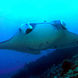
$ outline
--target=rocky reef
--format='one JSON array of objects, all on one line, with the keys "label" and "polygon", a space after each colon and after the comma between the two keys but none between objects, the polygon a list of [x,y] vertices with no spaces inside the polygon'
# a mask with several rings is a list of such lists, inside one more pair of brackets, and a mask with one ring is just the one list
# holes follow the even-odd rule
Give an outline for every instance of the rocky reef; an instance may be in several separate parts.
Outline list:
[{"label": "rocky reef", "polygon": [[60,49],[56,50],[53,52],[47,55],[42,57],[36,61],[35,62],[31,62],[31,63],[25,65],[23,69],[22,69],[14,75],[13,74],[12,78],[78,78],[78,60],[77,62],[78,58],[78,47],[72,47],[74,48]]},{"label": "rocky reef", "polygon": [[37,76],[33,76],[30,78],[78,78],[78,55],[76,55],[71,58],[73,59],[68,60],[70,59],[65,60],[61,63],[57,65],[53,65],[52,67],[48,69],[43,73]]}]

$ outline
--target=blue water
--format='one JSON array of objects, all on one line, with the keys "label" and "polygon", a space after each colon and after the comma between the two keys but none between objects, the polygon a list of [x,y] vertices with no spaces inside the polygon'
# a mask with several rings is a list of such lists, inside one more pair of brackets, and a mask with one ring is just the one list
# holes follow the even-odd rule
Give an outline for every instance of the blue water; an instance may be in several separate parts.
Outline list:
[{"label": "blue water", "polygon": [[[32,21],[37,22],[41,22],[45,20],[49,21],[56,20],[63,20],[66,24],[67,29],[70,31],[78,34],[78,20],[77,22],[78,18],[78,0],[1,0],[0,3],[0,42],[8,39],[12,37],[17,30],[20,25],[21,24],[26,22],[30,22]],[[15,73],[19,71],[19,69],[23,68],[23,66],[27,63],[29,63],[36,60],[41,57],[48,54],[47,51],[45,51],[38,55],[34,55],[26,53],[22,53],[14,51],[6,50],[0,50],[0,78],[9,78]]]}]

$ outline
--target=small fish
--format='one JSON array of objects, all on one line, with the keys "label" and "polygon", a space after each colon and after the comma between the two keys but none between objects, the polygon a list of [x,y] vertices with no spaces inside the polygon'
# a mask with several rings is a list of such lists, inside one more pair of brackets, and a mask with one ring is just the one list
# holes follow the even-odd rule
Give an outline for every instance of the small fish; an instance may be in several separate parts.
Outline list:
[{"label": "small fish", "polygon": [[42,50],[51,49],[67,48],[71,47],[78,46],[78,35],[68,31],[66,27],[65,28],[65,23],[60,22],[62,21],[56,20],[55,21],[49,22],[38,23],[34,23],[22,24],[17,31],[13,37],[5,41],[1,42],[0,43],[0,49],[4,49],[15,50],[20,52],[24,52],[34,54],[40,54],[41,49]]}]

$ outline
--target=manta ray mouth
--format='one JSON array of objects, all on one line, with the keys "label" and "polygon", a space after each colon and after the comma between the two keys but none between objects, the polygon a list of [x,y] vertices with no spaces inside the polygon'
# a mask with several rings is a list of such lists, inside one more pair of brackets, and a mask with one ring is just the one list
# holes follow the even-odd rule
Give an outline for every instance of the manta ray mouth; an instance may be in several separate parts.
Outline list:
[{"label": "manta ray mouth", "polygon": [[37,24],[35,23],[31,23],[29,24],[31,28],[29,28],[26,30],[26,34],[30,33],[35,27]]},{"label": "manta ray mouth", "polygon": [[27,29],[26,32],[27,35],[29,33],[33,30],[31,29]]}]

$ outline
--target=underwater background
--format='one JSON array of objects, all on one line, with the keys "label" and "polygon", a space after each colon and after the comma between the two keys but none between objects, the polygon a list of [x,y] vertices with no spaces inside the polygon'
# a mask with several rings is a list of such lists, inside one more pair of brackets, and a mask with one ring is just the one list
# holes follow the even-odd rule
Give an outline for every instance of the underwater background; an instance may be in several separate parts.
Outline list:
[{"label": "underwater background", "polygon": [[[78,34],[78,1],[76,0],[1,0],[0,3],[0,42],[1,42],[8,39],[12,37],[18,29],[19,26],[24,23],[29,22],[43,22],[44,20],[48,21],[59,20],[63,20],[66,24],[66,28],[70,31],[75,33]],[[50,49],[48,50],[42,51],[41,54],[37,55],[19,52],[8,50],[0,50],[0,78],[28,78],[29,76],[28,75],[30,75],[34,75],[38,74],[38,75],[45,71],[46,70],[44,69],[48,69],[50,64],[50,67],[55,64],[59,63],[62,63],[63,60],[70,58],[75,54],[77,54],[78,50],[78,47],[74,48],[76,49],[69,48],[71,49],[61,50]],[[35,71],[39,71],[41,72],[36,73],[30,74],[33,72],[37,72]],[[24,73],[22,75],[17,73],[21,72],[19,71],[23,71],[20,73]],[[34,77],[33,78],[38,78],[38,76]],[[27,72],[28,70],[28,74],[27,76],[26,74]],[[38,67],[42,68],[39,70]],[[42,69],[44,66],[46,67],[43,69]],[[59,58],[59,61],[57,59]],[[55,77],[50,77],[53,78]],[[49,76],[48,78],[50,78]],[[56,78],[58,78],[57,76]],[[24,71],[26,72],[23,72]]]}]

